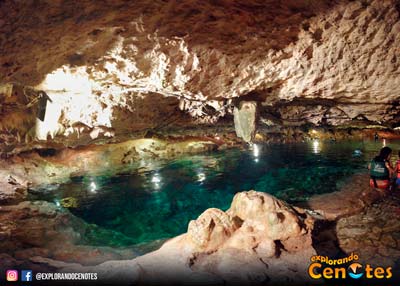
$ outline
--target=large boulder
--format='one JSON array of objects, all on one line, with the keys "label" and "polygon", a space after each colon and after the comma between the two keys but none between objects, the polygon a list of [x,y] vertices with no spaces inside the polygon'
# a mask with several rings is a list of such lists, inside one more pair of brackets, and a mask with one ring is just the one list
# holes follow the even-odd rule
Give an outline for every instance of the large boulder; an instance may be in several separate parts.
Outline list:
[{"label": "large boulder", "polygon": [[[306,247],[311,247],[311,238],[310,234],[313,226],[313,219],[304,213],[301,213],[285,203],[268,194],[252,191],[236,194],[229,210],[225,212],[218,209],[208,209],[196,220],[190,222],[187,235],[189,240],[196,245],[196,251],[214,251],[220,249],[235,248],[242,249],[252,252],[255,250],[261,253],[266,253],[271,257],[278,253],[277,244],[288,245],[285,249],[289,251],[293,250],[297,251]],[[294,245],[294,241],[302,241],[298,245]],[[309,243],[304,244],[305,240]]]},{"label": "large boulder", "polygon": [[188,228],[188,237],[198,246],[199,250],[206,251],[213,251],[217,250],[220,246],[224,244],[226,240],[231,236],[236,229],[234,222],[230,216],[221,210],[214,208],[206,210],[203,214],[200,215],[198,219],[190,222]]},{"label": "large boulder", "polygon": [[252,282],[263,283],[270,280],[279,281],[295,281],[295,279],[308,279],[306,267],[311,256],[317,254],[312,245],[311,232],[315,221],[301,209],[296,209],[268,194],[252,191],[236,194],[229,210],[225,212],[217,209],[208,209],[196,220],[190,222],[188,232],[184,243],[192,245],[191,268],[197,271],[213,273],[226,281],[247,283]]}]

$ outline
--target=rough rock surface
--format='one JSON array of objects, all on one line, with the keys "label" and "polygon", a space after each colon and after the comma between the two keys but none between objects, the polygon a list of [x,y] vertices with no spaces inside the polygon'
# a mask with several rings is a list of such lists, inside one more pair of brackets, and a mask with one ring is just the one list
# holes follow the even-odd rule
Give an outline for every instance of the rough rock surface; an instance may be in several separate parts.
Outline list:
[{"label": "rough rock surface", "polygon": [[201,215],[199,219],[189,224],[188,237],[195,245],[195,249],[199,254],[192,259],[192,269],[213,273],[227,281],[238,283],[246,283],[250,281],[254,283],[290,281],[307,281],[306,268],[310,257],[316,253],[312,245],[312,238],[311,234],[313,227],[314,219],[303,212],[297,212],[290,206],[268,194],[251,191],[239,193],[234,197],[231,207],[226,213],[210,209]]},{"label": "rough rock surface", "polygon": [[255,134],[256,129],[257,109],[257,102],[253,102],[241,101],[238,107],[235,107],[233,112],[234,116],[234,120],[235,130],[238,137],[243,138],[244,141],[248,143],[253,141]]},{"label": "rough rock surface", "polygon": [[0,202],[14,201],[19,198],[23,198],[27,187],[36,187],[43,184],[43,185],[68,181],[72,177],[87,174],[114,174],[137,168],[143,171],[152,170],[158,166],[163,159],[170,158],[183,154],[193,154],[210,150],[214,150],[218,148],[218,143],[208,137],[194,139],[190,138],[181,141],[150,139],[144,139],[130,140],[120,143],[100,145],[89,145],[74,149],[65,149],[58,151],[54,149],[44,149],[13,156],[4,160],[0,160],[0,185],[5,187],[0,192]]},{"label": "rough rock surface", "polygon": [[312,232],[314,219],[304,212],[296,211],[290,206],[267,194],[252,191],[236,194],[230,209],[226,212],[216,209],[208,209],[196,220],[190,222],[187,233],[172,239],[164,244],[159,250],[129,261],[109,262],[91,267],[61,263],[38,257],[31,259],[32,261],[54,267],[62,271],[82,271],[97,272],[105,280],[119,281],[123,283],[183,283],[219,284],[230,283],[262,283],[270,281],[271,283],[297,281],[307,281],[307,267],[310,257],[316,253],[312,245]]},{"label": "rough rock surface", "polygon": [[[303,282],[308,280],[307,270],[311,256],[316,254],[336,257],[354,252],[359,254],[361,262],[394,267],[395,274],[399,264],[400,254],[398,250],[400,227],[395,215],[399,212],[400,202],[397,194],[392,194],[374,203],[371,197],[370,203],[353,215],[347,210],[350,206],[344,205],[342,214],[334,221],[329,221],[315,211],[293,207],[267,194],[252,191],[239,193],[235,196],[229,210],[209,209],[189,224],[187,233],[169,240],[158,250],[131,260],[123,260],[137,256],[133,249],[120,250],[78,245],[88,226],[67,212],[63,212],[51,203],[40,202],[32,203],[27,202],[0,208],[0,249],[9,251],[0,255],[4,267],[9,268],[25,265],[37,271],[97,272],[102,282],[129,284],[133,283],[150,284],[191,282],[195,284],[222,285],[227,283],[252,284],[268,284]],[[329,200],[335,204],[343,203],[343,198],[338,192],[333,195],[327,194]],[[61,250],[58,246],[60,240],[67,242]],[[364,189],[370,194],[376,191]],[[330,213],[319,210],[323,214]],[[349,194],[345,189],[341,191]]]},{"label": "rough rock surface", "polygon": [[303,207],[314,210],[322,215],[329,220],[335,220],[339,218],[355,214],[361,212],[365,207],[370,205],[381,197],[382,193],[372,189],[366,189],[359,186],[366,186],[369,178],[368,174],[357,174],[350,177],[344,185],[339,191],[331,193],[313,196],[303,206]]},{"label": "rough rock surface", "polygon": [[[400,193],[394,193],[368,207],[364,211],[349,217],[343,218],[337,221],[336,229],[339,245],[342,249],[348,253],[353,252],[360,253],[362,261],[369,263],[373,262],[376,265],[391,266],[400,265],[400,224],[398,217],[400,214]],[[396,276],[399,278],[398,271]]]},{"label": "rough rock surface", "polygon": [[[42,201],[34,202],[25,201],[15,205],[5,206],[0,206],[0,253],[10,255],[13,259],[21,261],[29,261],[30,258],[37,256],[45,257],[66,262],[74,262],[79,261],[80,264],[87,265],[95,265],[109,260],[130,259],[136,257],[139,253],[132,249],[114,249],[107,247],[95,247],[84,245],[84,237],[86,231],[90,231],[91,225],[88,225],[68,212],[63,211],[54,204]],[[2,259],[1,270],[5,270]],[[62,241],[62,247],[59,246]]]},{"label": "rough rock surface", "polygon": [[51,99],[44,123],[38,122],[40,138],[79,133],[86,129],[100,128],[105,132],[131,130],[141,130],[179,121],[186,126],[192,121],[183,115],[189,114],[199,122],[214,122],[232,111],[231,99],[239,97],[256,100],[262,104],[261,116],[265,119],[273,118],[282,125],[316,124],[321,125],[340,125],[357,120],[366,124],[398,124],[399,112],[398,95],[400,91],[399,71],[400,61],[398,57],[400,44],[399,2],[395,0],[339,1],[268,1],[247,0],[201,1],[107,1],[101,5],[94,1],[28,1],[18,2],[8,0],[0,2],[0,83],[14,82],[44,90]]},{"label": "rough rock surface", "polygon": [[17,179],[10,175],[12,174],[5,174],[4,172],[0,172],[0,202],[3,203],[16,203],[23,200],[26,197],[27,193],[27,183],[22,181],[24,180],[19,178]]}]

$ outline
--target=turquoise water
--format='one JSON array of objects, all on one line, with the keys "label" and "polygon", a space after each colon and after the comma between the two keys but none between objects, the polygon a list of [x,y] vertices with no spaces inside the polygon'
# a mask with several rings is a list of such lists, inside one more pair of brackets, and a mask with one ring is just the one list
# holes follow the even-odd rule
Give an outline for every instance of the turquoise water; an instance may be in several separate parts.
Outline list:
[{"label": "turquoise water", "polygon": [[191,156],[184,156],[172,161],[148,161],[145,168],[113,177],[74,177],[70,183],[49,187],[40,193],[36,192],[32,195],[32,199],[40,199],[54,202],[61,207],[67,206],[65,198],[70,198],[69,211],[91,224],[82,242],[93,245],[124,246],[145,243],[178,235],[185,232],[189,221],[196,218],[207,208],[214,207],[227,210],[235,193],[251,189],[272,194],[291,203],[303,202],[313,195],[335,191],[354,173],[366,172],[367,163],[382,146],[382,142],[326,142],[312,141],[297,144],[263,145],[259,144],[248,150],[233,149]]}]

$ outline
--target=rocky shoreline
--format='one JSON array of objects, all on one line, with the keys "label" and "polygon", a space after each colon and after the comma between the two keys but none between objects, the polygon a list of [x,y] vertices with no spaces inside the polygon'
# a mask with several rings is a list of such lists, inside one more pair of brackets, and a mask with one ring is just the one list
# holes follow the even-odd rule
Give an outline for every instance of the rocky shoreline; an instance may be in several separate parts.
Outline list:
[{"label": "rocky shoreline", "polygon": [[[25,202],[0,208],[2,241],[0,249],[22,249],[18,251],[0,254],[3,269],[26,267],[35,271],[66,272],[98,272],[100,281],[127,284],[185,283],[221,285],[226,284],[271,284],[283,282],[294,284],[300,282],[316,283],[308,275],[307,269],[310,263],[310,257],[314,255],[325,255],[336,257],[354,252],[359,253],[362,262],[378,265],[399,267],[400,224],[394,215],[400,212],[400,197],[398,193],[382,197],[377,191],[367,188],[367,175],[355,175],[350,182],[340,191],[311,198],[307,208],[292,206],[267,194],[252,191],[239,193],[234,197],[230,210],[208,209],[196,220],[189,222],[188,232],[164,243],[160,249],[141,256],[132,249],[121,250],[106,248],[75,245],[87,226],[79,219],[49,203],[39,202]],[[60,241],[64,244],[60,250]]]},{"label": "rocky shoreline", "polygon": [[[267,194],[252,191],[239,193],[234,198],[230,209],[226,211],[212,208],[207,210],[196,220],[190,222],[186,233],[167,241],[156,241],[152,245],[136,246],[121,248],[92,246],[82,243],[86,232],[105,231],[96,226],[88,224],[65,209],[48,202],[26,200],[28,188],[47,184],[64,182],[77,175],[98,174],[116,174],[139,167],[151,170],[151,165],[140,165],[145,161],[169,159],[184,154],[195,153],[244,145],[228,132],[217,137],[155,138],[134,139],[117,143],[62,149],[40,149],[15,155],[0,161],[0,258],[2,270],[14,268],[27,268],[39,272],[97,272],[101,283],[116,282],[123,284],[156,284],[167,281],[174,284],[185,283],[221,285],[226,284],[263,284],[308,282],[314,283],[307,273],[311,255],[338,257],[354,252],[359,253],[362,262],[399,268],[400,250],[400,224],[396,218],[400,211],[399,192],[385,196],[368,187],[368,176],[364,174],[353,175],[337,192],[313,196],[307,202],[296,205],[290,205]],[[329,133],[318,133],[318,139],[329,140]],[[362,131],[359,136],[372,136],[371,131]],[[116,236],[117,241],[125,238]],[[255,137],[262,141],[263,137]]]}]

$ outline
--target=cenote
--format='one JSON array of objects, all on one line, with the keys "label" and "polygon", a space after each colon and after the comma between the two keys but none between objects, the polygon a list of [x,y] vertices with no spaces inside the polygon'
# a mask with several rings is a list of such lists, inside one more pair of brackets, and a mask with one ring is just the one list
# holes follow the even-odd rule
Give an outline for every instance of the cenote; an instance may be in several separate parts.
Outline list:
[{"label": "cenote", "polygon": [[[257,144],[247,150],[231,149],[195,155],[188,155],[167,161],[153,161],[148,164],[153,166],[151,170],[133,170],[129,173],[116,176],[89,176],[72,178],[69,183],[53,186],[31,192],[30,196],[32,200],[44,200],[56,203],[61,208],[65,208],[91,225],[91,229],[83,240],[85,244],[119,247],[141,244],[172,237],[185,232],[189,221],[196,218],[206,209],[212,207],[227,210],[235,193],[246,190],[253,190],[269,193],[279,198],[294,204],[305,201],[312,195],[337,191],[352,174],[366,172],[367,163],[382,146],[382,142],[367,141],[349,142],[322,142],[316,140],[302,143],[262,145]],[[396,151],[396,142],[390,142]]]}]

